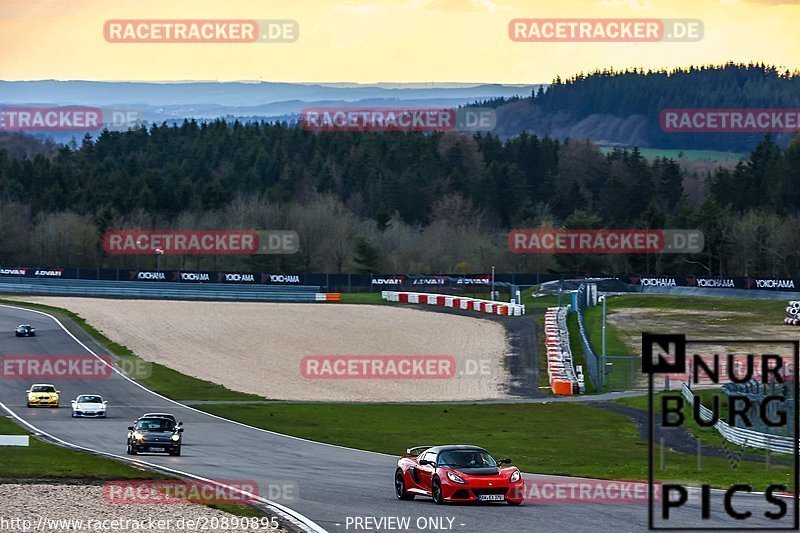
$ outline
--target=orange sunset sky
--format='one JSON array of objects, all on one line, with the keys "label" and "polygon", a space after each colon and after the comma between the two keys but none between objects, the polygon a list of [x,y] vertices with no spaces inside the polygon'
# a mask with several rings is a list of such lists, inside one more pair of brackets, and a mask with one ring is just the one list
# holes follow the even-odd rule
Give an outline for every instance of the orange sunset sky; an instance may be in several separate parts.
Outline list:
[{"label": "orange sunset sky", "polygon": [[[557,75],[565,77],[603,67],[634,67],[655,68],[735,61],[761,61],[795,70],[800,68],[800,0],[577,0],[559,1],[517,0],[163,0],[0,0],[0,80],[107,80],[111,81],[250,80],[298,82],[446,82],[547,83]],[[697,43],[519,43],[510,41],[507,30],[511,18],[695,18],[704,21],[705,38]],[[107,19],[293,19],[299,23],[300,39],[292,44],[114,44],[104,41],[103,26]]]}]

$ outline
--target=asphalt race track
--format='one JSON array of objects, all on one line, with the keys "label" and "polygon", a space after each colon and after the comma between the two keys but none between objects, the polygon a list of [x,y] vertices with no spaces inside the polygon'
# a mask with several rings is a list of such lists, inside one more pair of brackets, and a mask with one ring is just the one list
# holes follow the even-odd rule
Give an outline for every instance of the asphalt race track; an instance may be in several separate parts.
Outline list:
[{"label": "asphalt race track", "polygon": [[[317,443],[260,430],[215,417],[165,399],[116,374],[104,379],[69,379],[54,383],[61,392],[61,408],[28,409],[25,405],[25,391],[34,380],[0,378],[0,401],[7,409],[39,430],[65,442],[133,461],[143,461],[189,474],[215,480],[257,481],[260,495],[303,515],[326,531],[367,531],[550,532],[643,531],[647,529],[647,508],[646,504],[618,503],[597,504],[577,503],[526,503],[516,508],[503,504],[481,505],[435,506],[427,497],[408,502],[397,501],[393,489],[394,457]],[[0,355],[75,355],[95,359],[87,346],[93,346],[87,336],[70,327],[88,345],[83,345],[69,334],[50,316],[23,309],[0,306]],[[126,456],[125,449],[126,426],[146,411],[165,411],[174,413],[184,423],[186,440],[180,457],[154,455]],[[81,393],[100,393],[109,403],[109,419],[71,419],[69,401]],[[696,525],[700,515],[698,494],[694,490],[688,503],[668,526]],[[722,510],[721,493],[715,491],[712,495],[712,517],[702,525],[708,527],[740,527],[744,525],[728,519]],[[409,529],[398,529],[393,521],[386,527],[365,529],[354,525],[354,517],[410,518]],[[733,501],[761,518],[763,511],[776,510],[759,495],[743,495]],[[15,338],[13,328],[22,323],[31,323],[37,330],[37,338]],[[747,527],[768,525],[767,519],[747,521]],[[432,443],[398,443],[398,453],[407,446]],[[793,510],[792,501],[786,500],[791,518]],[[580,432],[576,427],[575,438],[582,439]],[[526,475],[529,484],[537,476]],[[364,431],[380,431],[379,427]]]}]

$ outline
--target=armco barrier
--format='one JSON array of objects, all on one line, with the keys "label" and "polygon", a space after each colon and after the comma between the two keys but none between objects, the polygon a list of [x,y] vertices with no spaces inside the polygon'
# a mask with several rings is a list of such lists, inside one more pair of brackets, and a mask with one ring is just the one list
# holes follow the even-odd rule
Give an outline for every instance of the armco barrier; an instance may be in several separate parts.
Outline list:
[{"label": "armco barrier", "polygon": [[547,369],[550,386],[554,394],[561,395],[571,395],[580,392],[583,388],[583,380],[581,375],[576,374],[569,342],[569,335],[566,324],[567,307],[550,307],[545,314],[545,342],[547,354]]},{"label": "armco barrier", "polygon": [[[728,441],[741,446],[766,449],[776,452],[790,454],[794,453],[793,437],[774,435],[732,426],[720,419],[713,425],[721,435]],[[691,407],[694,401],[693,393],[686,383],[682,383],[682,395]],[[712,420],[713,416],[712,411],[704,406],[700,405],[699,410],[700,415],[703,420],[708,421]]]},{"label": "armco barrier", "polygon": [[212,283],[192,284],[173,282],[146,283],[135,281],[113,281],[19,278],[0,278],[0,294],[15,294],[108,297],[154,299],[203,300],[272,301],[308,302],[321,301],[340,301],[339,293],[321,293],[319,287],[310,286],[254,285],[236,285]]},{"label": "armco barrier", "polygon": [[525,313],[524,305],[507,303],[456,296],[411,292],[387,291],[381,291],[382,300],[397,302],[425,304],[448,307],[457,309],[472,310],[491,314],[515,316],[521,316]]}]

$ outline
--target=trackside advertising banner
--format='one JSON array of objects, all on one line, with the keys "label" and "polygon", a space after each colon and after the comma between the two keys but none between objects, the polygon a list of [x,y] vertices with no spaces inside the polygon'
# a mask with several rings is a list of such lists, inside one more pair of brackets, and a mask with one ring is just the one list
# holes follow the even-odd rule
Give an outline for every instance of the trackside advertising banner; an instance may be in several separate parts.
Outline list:
[{"label": "trackside advertising banner", "polygon": [[[0,267],[0,278],[30,278],[75,279],[118,281],[152,281],[194,283],[267,284],[282,285],[308,285],[324,287],[366,287],[376,290],[406,289],[435,290],[439,288],[452,288],[481,291],[487,290],[491,284],[491,275],[486,273],[429,275],[409,274],[340,274],[272,272],[151,270],[102,269],[94,268],[65,268],[50,266],[35,266],[9,265]],[[651,276],[616,276],[620,282],[647,287],[693,287],[785,291],[800,291],[800,278],[738,277],[713,277],[655,275]],[[563,279],[568,280],[586,279],[584,276],[565,274],[513,274],[497,273],[494,283],[527,286]]]},{"label": "trackside advertising banner", "polygon": [[[35,267],[16,265],[0,266],[0,278],[38,277],[116,281],[153,281],[176,282],[252,284],[311,285],[326,287],[367,287],[377,290],[403,287],[407,288],[432,289],[439,287],[457,287],[466,290],[471,286],[485,291],[491,283],[491,275],[487,273],[432,275],[408,274],[362,274],[269,272],[211,271],[141,270],[85,268]],[[498,274],[494,275],[496,284],[509,283],[525,286],[561,279],[582,279],[577,275],[537,274]]]},{"label": "trackside advertising banner", "polygon": [[9,276],[18,276],[37,277],[50,278],[73,277],[64,274],[71,274],[70,269],[54,268],[40,268],[18,267],[0,267],[0,275]]},{"label": "trackside advertising banner", "polygon": [[628,276],[620,279],[634,285],[639,285],[645,287],[687,287],[764,290],[793,291],[800,290],[800,278],[765,278],[743,277],[704,277],[682,276]]}]

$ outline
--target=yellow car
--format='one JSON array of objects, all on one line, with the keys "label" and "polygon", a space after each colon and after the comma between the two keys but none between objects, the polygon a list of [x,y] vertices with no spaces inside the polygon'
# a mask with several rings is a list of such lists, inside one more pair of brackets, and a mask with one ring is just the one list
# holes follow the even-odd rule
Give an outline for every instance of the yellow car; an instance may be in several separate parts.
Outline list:
[{"label": "yellow car", "polygon": [[54,407],[59,407],[59,397],[60,391],[56,390],[55,386],[51,384],[33,384],[30,389],[26,391],[27,395],[27,407],[43,406]]}]

